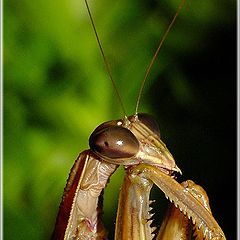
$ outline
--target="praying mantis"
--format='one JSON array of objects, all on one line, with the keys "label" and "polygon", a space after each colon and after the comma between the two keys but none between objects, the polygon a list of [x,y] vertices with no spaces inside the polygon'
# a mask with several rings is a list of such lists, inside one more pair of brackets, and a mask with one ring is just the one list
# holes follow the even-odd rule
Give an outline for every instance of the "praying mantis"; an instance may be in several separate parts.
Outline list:
[{"label": "praying mantis", "polygon": [[[94,130],[89,139],[90,149],[80,153],[71,170],[60,206],[52,239],[81,240],[107,239],[107,233],[101,219],[102,209],[102,193],[111,176],[121,164],[125,168],[125,176],[120,190],[115,233],[115,239],[119,240],[166,239],[172,240],[181,239],[191,239],[192,235],[199,239],[227,239],[211,212],[208,197],[203,188],[189,179],[181,184],[176,181],[176,175],[181,173],[172,155],[161,138],[158,125],[152,116],[144,113],[137,113],[144,84],[149,72],[168,33],[183,5],[184,1],[180,3],[179,7],[161,41],[146,71],[140,90],[137,101],[135,114],[127,117],[121,99],[114,82],[108,62],[104,54],[87,1],[85,0],[86,5],[95,34],[108,74],[111,80],[124,113],[124,118],[110,121],[101,124]],[[149,197],[153,184],[162,190],[171,203],[169,210],[158,232],[152,225],[153,219],[153,214],[150,206],[152,202]]]}]

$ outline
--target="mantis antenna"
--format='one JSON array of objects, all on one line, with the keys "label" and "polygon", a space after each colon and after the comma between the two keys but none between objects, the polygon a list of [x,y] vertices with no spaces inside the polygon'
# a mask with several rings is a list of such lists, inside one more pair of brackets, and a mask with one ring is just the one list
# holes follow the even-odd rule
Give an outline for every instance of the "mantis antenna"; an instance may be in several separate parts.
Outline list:
[{"label": "mantis antenna", "polygon": [[174,23],[182,8],[185,2],[185,0],[182,0],[179,5],[177,10],[168,27],[163,36],[160,40],[159,46],[158,47],[145,72],[145,74],[141,84],[137,100],[136,105],[135,114],[137,115],[138,110],[144,86],[147,78],[152,67],[163,44],[170,30]]},{"label": "mantis antenna", "polygon": [[[181,1],[176,12],[169,25],[163,36],[160,40],[158,47],[153,56],[145,72],[145,74],[141,84],[136,104],[135,113],[136,114],[137,114],[142,94],[143,90],[146,80],[149,75],[151,69],[166,38],[173,25],[183,6],[185,2],[185,0],[181,0]],[[101,54],[103,58],[104,64],[109,77],[112,84],[117,97],[120,104],[125,117],[126,119],[126,112],[120,95],[117,89],[116,83],[113,78],[112,75],[109,63],[105,55],[95,26],[93,19],[87,0],[84,0],[90,19],[96,38]]]},{"label": "mantis antenna", "polygon": [[91,12],[88,4],[87,0],[85,0],[85,3],[91,22],[97,41],[101,54],[103,58],[104,64],[106,68],[106,70],[111,81],[116,94],[119,102],[120,104],[125,117],[126,119],[126,112],[121,98],[119,93],[117,89],[116,83],[113,78],[112,75],[111,71],[110,66],[104,53],[100,40],[95,26]]}]

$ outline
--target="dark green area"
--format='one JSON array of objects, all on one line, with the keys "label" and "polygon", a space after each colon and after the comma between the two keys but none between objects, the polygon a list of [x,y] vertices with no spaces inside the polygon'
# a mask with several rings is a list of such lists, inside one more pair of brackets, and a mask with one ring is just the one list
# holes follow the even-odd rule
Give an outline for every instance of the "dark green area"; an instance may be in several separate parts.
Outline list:
[{"label": "dark green area", "polygon": [[[63,190],[70,169],[79,152],[88,148],[88,138],[95,127],[104,121],[122,117],[122,112],[104,68],[103,62],[82,0],[23,1],[9,0],[4,2],[4,160],[4,191],[4,239],[48,239],[52,230]],[[236,112],[236,34],[235,30],[236,2],[231,0],[187,1],[176,23],[168,36],[146,84],[139,110],[153,114],[159,122],[162,136],[183,172],[180,181],[191,179],[203,186],[208,192],[213,213],[225,233],[228,239],[236,239]],[[137,95],[146,67],[150,60],[166,27],[177,8],[179,1],[134,0],[96,1],[89,0],[97,28],[121,96],[128,114],[133,114]],[[122,170],[112,177],[104,199],[106,225],[112,234],[114,227],[115,208],[122,179]]]}]

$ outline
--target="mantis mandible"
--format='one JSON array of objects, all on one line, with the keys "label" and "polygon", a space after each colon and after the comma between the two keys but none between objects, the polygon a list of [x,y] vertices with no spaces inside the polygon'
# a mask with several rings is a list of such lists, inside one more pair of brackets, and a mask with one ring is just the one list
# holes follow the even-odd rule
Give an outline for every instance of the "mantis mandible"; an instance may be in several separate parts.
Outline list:
[{"label": "mantis mandible", "polygon": [[226,239],[224,234],[211,212],[207,195],[203,188],[189,180],[179,184],[175,179],[175,175],[182,172],[177,166],[171,153],[161,139],[158,125],[151,115],[137,112],[144,84],[149,72],[168,33],[182,7],[184,1],[182,0],[177,11],[163,37],[146,71],[138,96],[135,114],[127,117],[121,99],[114,82],[108,62],[104,54],[93,20],[87,1],[85,0],[86,5],[95,34],[108,74],[111,80],[124,113],[123,119],[109,121],[100,125],[94,130],[89,139],[90,149],[80,153],[72,168],[65,188],[52,239],[81,240],[107,239],[107,233],[101,220],[102,205],[101,194],[111,176],[121,164],[125,169],[125,175],[119,198],[115,232],[115,239],[130,240],[140,240],[144,239],[149,240],[155,237],[155,229],[152,225],[152,216],[149,197],[153,184],[160,188],[172,203],[159,231],[156,235],[156,239],[191,239],[192,223],[193,225],[193,234],[198,239]]}]

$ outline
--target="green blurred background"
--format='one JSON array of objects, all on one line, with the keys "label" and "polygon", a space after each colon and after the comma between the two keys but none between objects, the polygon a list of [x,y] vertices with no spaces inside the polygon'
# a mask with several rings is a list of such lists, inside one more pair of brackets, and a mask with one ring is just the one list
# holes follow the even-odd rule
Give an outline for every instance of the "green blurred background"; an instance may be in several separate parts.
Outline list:
[{"label": "green blurred background", "polygon": [[[88,138],[95,127],[104,121],[121,118],[122,112],[104,68],[103,62],[94,36],[83,0],[55,0],[49,1],[9,0],[4,2],[4,167],[3,175],[4,213],[4,239],[48,239],[53,229],[62,193],[71,167],[78,153],[88,148]],[[208,192],[213,213],[229,239],[236,239],[236,60],[236,2],[231,0],[187,1],[165,43],[146,83],[139,110],[153,114],[160,125],[162,138],[169,148],[183,172],[180,181],[191,179],[203,186]],[[140,83],[147,65],[158,44],[159,39],[177,8],[179,1],[141,0],[105,0],[99,1],[89,0],[99,34],[120,93],[128,114],[133,114]],[[104,217],[112,238],[119,185],[120,187],[123,172],[121,168],[112,178],[106,191],[104,213]],[[156,207],[158,212],[166,207],[166,199]],[[157,199],[162,194],[154,188],[153,198]]]}]

